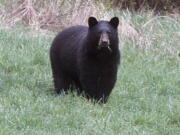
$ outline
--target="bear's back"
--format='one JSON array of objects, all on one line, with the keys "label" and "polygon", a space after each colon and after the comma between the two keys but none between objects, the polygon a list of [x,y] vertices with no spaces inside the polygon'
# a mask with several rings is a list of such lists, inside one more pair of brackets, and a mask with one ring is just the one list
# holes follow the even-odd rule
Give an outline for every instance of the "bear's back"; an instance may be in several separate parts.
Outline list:
[{"label": "bear's back", "polygon": [[[54,42],[58,42],[59,43],[55,45],[61,46],[59,45],[61,44],[65,44],[68,45],[66,44],[70,45],[74,44],[79,41],[85,38],[88,32],[88,27],[80,25],[76,25],[78,26],[73,26],[65,29],[57,35],[55,39],[54,38]],[[60,42],[61,40],[61,43]]]},{"label": "bear's back", "polygon": [[54,52],[58,51],[58,53],[63,53],[65,52],[67,56],[70,53],[71,56],[73,52],[74,54],[74,51],[78,51],[76,50],[83,44],[79,43],[81,42],[86,38],[88,31],[88,27],[80,25],[76,25],[78,26],[73,26],[65,29],[56,36],[52,44],[51,49]]},{"label": "bear's back", "polygon": [[75,26],[73,26],[66,29],[65,29],[56,36],[52,44],[50,51],[51,58],[53,58],[53,60],[57,61],[57,62],[61,67],[63,69],[66,71],[71,72],[73,75],[75,70],[76,72],[77,70],[77,58],[76,58],[78,53],[78,49],[81,48],[83,41],[86,37],[88,32],[88,27],[79,25]]}]

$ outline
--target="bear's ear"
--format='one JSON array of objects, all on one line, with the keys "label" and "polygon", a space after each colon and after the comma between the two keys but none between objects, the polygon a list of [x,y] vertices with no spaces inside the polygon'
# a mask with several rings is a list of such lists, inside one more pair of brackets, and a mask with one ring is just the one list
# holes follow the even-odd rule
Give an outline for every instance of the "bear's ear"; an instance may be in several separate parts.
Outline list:
[{"label": "bear's ear", "polygon": [[97,23],[98,25],[98,22],[96,18],[94,17],[89,17],[88,22],[89,28],[90,28],[96,25]]},{"label": "bear's ear", "polygon": [[115,28],[117,28],[119,24],[119,18],[118,17],[115,17],[111,18],[112,19],[108,22]]}]

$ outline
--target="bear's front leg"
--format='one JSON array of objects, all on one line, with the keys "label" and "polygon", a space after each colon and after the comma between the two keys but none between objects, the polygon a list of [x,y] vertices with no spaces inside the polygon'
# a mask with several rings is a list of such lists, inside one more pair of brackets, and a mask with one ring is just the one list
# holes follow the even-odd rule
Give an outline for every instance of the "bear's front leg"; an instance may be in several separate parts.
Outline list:
[{"label": "bear's front leg", "polygon": [[116,75],[108,74],[104,74],[99,77],[97,92],[98,90],[98,94],[97,98],[100,102],[105,103],[106,103],[113,88],[115,84],[116,80]]},{"label": "bear's front leg", "polygon": [[82,73],[80,77],[81,87],[82,85],[82,91],[86,92],[85,93],[85,96],[89,99],[96,99],[94,100],[98,101],[99,93],[97,89],[98,87],[97,83],[98,85],[98,76],[97,72],[93,72],[87,71],[89,72]]},{"label": "bear's front leg", "polygon": [[116,81],[116,75],[112,76],[114,75],[107,74],[101,75],[93,73],[89,73],[87,74],[83,76],[82,76],[81,80],[82,88],[85,92],[86,95],[88,99],[93,99],[100,103],[106,103],[109,96],[113,88]]}]

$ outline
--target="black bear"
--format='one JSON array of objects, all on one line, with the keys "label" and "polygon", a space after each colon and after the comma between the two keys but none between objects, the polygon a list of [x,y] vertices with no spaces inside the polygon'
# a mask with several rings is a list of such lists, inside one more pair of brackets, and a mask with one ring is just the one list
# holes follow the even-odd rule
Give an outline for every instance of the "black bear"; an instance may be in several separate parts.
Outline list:
[{"label": "black bear", "polygon": [[110,21],[106,21],[102,20],[97,22],[97,19],[93,17],[89,17],[88,22],[88,27],[79,25],[70,27],[64,30],[57,35],[54,40],[51,46],[50,51],[50,56],[52,71],[53,76],[54,80],[55,91],[58,93],[72,89],[71,85],[81,93],[82,91],[88,99],[93,99],[100,102],[105,103],[107,100],[116,82],[118,66],[120,61],[119,41],[118,36],[118,32],[117,28],[119,23],[119,19],[117,17],[113,17]]}]

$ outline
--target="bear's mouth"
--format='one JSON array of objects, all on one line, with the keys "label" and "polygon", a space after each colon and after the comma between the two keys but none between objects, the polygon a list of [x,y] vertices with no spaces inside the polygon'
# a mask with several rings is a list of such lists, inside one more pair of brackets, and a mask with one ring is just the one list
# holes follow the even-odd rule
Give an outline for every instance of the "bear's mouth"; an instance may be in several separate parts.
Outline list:
[{"label": "bear's mouth", "polygon": [[103,47],[103,49],[107,48],[110,52],[112,52],[112,48],[111,50],[109,40],[105,41],[100,40],[98,44],[98,50],[101,50]]},{"label": "bear's mouth", "polygon": [[112,50],[109,45],[98,45],[98,50],[104,49],[108,49],[111,53],[112,51]]}]

